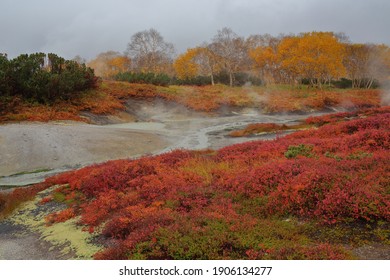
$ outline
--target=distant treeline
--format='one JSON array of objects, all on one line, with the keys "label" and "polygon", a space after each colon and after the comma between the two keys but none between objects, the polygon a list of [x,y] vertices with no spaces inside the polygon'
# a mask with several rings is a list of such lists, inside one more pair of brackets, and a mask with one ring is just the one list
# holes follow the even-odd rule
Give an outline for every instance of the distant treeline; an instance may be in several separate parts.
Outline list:
[{"label": "distant treeline", "polygon": [[111,51],[103,52],[87,64],[102,78],[109,79],[114,78],[131,82],[142,82],[158,84],[180,84],[199,85],[220,83],[232,86],[245,84],[247,82],[254,84],[287,84],[297,86],[308,84],[313,87],[334,86],[344,88],[372,88],[380,84],[389,83],[390,78],[390,47],[385,45],[352,43],[345,34],[329,32],[308,32],[295,35],[282,35],[275,37],[268,34],[254,34],[245,38],[235,33],[229,28],[222,28],[210,41],[188,49],[182,54],[176,55],[173,44],[166,42],[159,32],[154,29],[138,32],[133,35],[124,53]]},{"label": "distant treeline", "polygon": [[[125,81],[130,83],[151,84],[159,86],[178,85],[185,85],[202,86],[211,84],[211,76],[201,76],[189,77],[181,79],[175,76],[171,77],[164,73],[151,73],[133,72],[127,71],[129,72],[120,72],[110,78],[119,81]],[[237,73],[235,77],[234,84],[236,86],[243,86],[247,84],[256,85],[262,85],[262,81],[258,78],[250,75],[246,73]],[[214,76],[214,80],[216,83],[228,85],[229,83],[229,74],[226,72],[221,72]]]},{"label": "distant treeline", "polygon": [[[211,76],[198,76],[181,79],[175,76],[171,77],[164,73],[121,72],[112,76],[111,79],[118,81],[123,81],[131,83],[146,84],[151,84],[159,86],[179,85],[200,86],[211,85]],[[264,82],[260,78],[246,73],[240,72],[235,74],[234,86],[246,86],[244,85],[259,86],[264,85]],[[331,80],[330,85],[331,87],[343,89],[349,88],[353,88],[353,83],[352,79],[342,78],[339,80]],[[230,81],[228,72],[220,72],[214,78],[214,82],[220,84],[229,85]],[[299,84],[306,85],[310,85],[311,81],[307,79],[302,79]],[[379,82],[375,79],[372,83],[371,88],[379,88]],[[369,81],[364,79],[360,87],[364,87]]]},{"label": "distant treeline", "polygon": [[94,74],[94,70],[90,68],[71,60],[67,60],[52,53],[47,54],[41,53],[23,54],[13,59],[8,59],[6,54],[0,54],[0,97],[4,98],[8,97],[19,96],[26,100],[46,104],[50,104],[58,100],[69,100],[80,92],[88,89],[93,88],[97,85],[98,79]]}]

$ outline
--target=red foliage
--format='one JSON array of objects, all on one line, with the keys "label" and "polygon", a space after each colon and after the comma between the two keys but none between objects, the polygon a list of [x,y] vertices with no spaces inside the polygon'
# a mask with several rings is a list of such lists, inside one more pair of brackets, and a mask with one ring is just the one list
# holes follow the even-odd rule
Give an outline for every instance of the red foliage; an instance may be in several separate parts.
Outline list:
[{"label": "red foliage", "polygon": [[51,184],[47,183],[41,183],[32,186],[20,188],[16,188],[16,189],[9,193],[0,193],[0,218],[1,218],[9,214],[22,203],[26,201],[30,200],[35,197],[37,193],[51,186]]},{"label": "red foliage", "polygon": [[72,208],[69,208],[65,209],[56,213],[51,214],[47,216],[46,216],[45,220],[47,224],[51,224],[55,223],[64,222],[76,216],[76,214]]},{"label": "red foliage", "polygon": [[352,119],[360,118],[364,118],[371,115],[390,113],[390,106],[386,106],[388,107],[372,108],[368,109],[349,112],[345,112],[325,115],[313,117],[309,117],[304,121],[308,124],[314,124],[318,126],[321,126],[325,124],[338,122],[340,121],[344,121]]},{"label": "red foliage", "polygon": [[[54,221],[64,220],[76,213],[81,213],[81,222],[92,231],[97,226],[103,226],[103,235],[114,241],[104,252],[97,254],[95,258],[112,259],[128,258],[139,252],[148,252],[150,258],[172,258],[168,251],[169,243],[176,240],[164,240],[164,230],[177,234],[177,238],[187,235],[196,238],[210,237],[219,238],[216,242],[222,256],[234,256],[239,251],[242,258],[260,258],[271,255],[277,258],[288,258],[294,250],[306,258],[313,259],[321,258],[334,259],[343,258],[343,252],[324,243],[317,246],[269,250],[270,248],[253,248],[246,245],[236,248],[233,241],[228,241],[236,234],[242,234],[247,231],[256,232],[255,226],[261,217],[295,216],[299,219],[312,219],[329,224],[340,222],[390,220],[390,197],[389,193],[390,177],[390,115],[387,108],[355,113],[349,113],[330,117],[327,125],[299,132],[271,141],[259,141],[239,144],[224,148],[213,154],[187,151],[178,151],[147,158],[113,161],[62,174],[47,180],[47,184],[70,184],[67,188],[60,189],[66,196],[78,200],[69,211],[56,214]],[[184,250],[181,256],[193,256]],[[324,117],[316,123],[324,124]],[[217,227],[208,227],[212,223],[217,223]],[[194,256],[203,257],[198,251]]]},{"label": "red foliage", "polygon": [[48,196],[47,196],[43,198],[42,199],[40,202],[40,204],[45,204],[52,201],[53,199],[54,198],[50,195]]}]

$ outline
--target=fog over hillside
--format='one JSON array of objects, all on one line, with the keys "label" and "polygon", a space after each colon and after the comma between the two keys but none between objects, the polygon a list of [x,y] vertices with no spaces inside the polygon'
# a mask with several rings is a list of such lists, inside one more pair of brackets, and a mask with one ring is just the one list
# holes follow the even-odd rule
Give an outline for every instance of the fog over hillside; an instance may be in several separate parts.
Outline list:
[{"label": "fog over hillside", "polygon": [[331,0],[327,1],[315,0],[280,1],[266,0],[257,1],[245,0],[189,0],[185,1],[173,0],[160,1],[154,0],[138,0],[134,1],[116,0],[111,1],[73,0],[66,1],[52,0],[29,1],[25,0],[2,0],[0,12],[0,32],[2,36],[0,43],[0,53],[6,53],[12,58],[21,53],[46,52],[53,52],[70,59],[78,55],[89,60],[102,51],[112,50],[123,52],[132,35],[139,31],[155,27],[170,42],[174,44],[178,53],[184,52],[188,47],[193,47],[211,39],[219,28],[229,27],[242,36],[269,33],[273,35],[317,31],[345,32],[353,42],[365,43],[390,44],[387,28],[390,24],[388,13],[390,9],[390,2],[386,0]]}]

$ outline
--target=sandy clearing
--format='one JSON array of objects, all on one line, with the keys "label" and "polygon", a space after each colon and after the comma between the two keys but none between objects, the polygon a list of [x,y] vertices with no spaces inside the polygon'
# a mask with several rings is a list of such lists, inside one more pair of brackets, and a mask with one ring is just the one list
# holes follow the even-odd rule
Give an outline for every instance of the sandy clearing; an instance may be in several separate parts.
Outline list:
[{"label": "sandy clearing", "polygon": [[163,149],[169,145],[166,139],[155,132],[143,132],[130,129],[105,126],[100,126],[77,123],[32,123],[10,124],[0,126],[0,176],[7,176],[22,172],[31,172],[43,169],[64,169],[74,168],[94,163],[115,159],[139,156]]}]

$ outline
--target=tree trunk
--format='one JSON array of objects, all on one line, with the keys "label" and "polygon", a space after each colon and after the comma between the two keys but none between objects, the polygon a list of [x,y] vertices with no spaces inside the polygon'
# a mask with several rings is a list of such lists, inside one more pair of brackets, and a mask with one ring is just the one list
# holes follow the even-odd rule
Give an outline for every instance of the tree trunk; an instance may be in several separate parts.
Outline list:
[{"label": "tree trunk", "polygon": [[314,79],[310,78],[310,85],[313,89],[315,86],[315,84]]},{"label": "tree trunk", "polygon": [[230,87],[233,87],[233,74],[230,70],[229,75],[229,81]]},{"label": "tree trunk", "polygon": [[211,83],[214,87],[215,83],[214,80],[214,76],[212,72],[210,75],[211,79]]},{"label": "tree trunk", "polygon": [[366,86],[367,89],[370,89],[373,83],[374,79],[375,78],[370,78],[367,83]]},{"label": "tree trunk", "polygon": [[359,78],[357,85],[357,88],[360,88],[361,87],[362,79],[363,78]]}]

